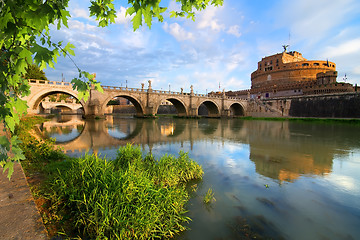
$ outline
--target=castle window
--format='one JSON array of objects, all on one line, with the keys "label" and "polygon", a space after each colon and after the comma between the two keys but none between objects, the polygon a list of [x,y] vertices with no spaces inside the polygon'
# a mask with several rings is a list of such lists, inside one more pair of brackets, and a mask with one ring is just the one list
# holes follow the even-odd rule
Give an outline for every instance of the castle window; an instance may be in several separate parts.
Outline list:
[{"label": "castle window", "polygon": [[315,63],[312,65],[316,66],[319,66],[319,63]]},{"label": "castle window", "polygon": [[302,66],[309,66],[309,63],[303,63]]},{"label": "castle window", "polygon": [[267,80],[270,81],[271,80],[271,76],[270,73],[267,77]]}]

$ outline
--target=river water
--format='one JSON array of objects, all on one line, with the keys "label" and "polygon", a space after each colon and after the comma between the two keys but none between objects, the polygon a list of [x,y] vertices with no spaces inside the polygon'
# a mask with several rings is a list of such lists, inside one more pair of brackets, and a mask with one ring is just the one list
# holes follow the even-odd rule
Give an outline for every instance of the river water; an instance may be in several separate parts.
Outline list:
[{"label": "river water", "polygon": [[[192,220],[188,225],[189,229],[176,239],[251,239],[255,237],[259,239],[359,239],[360,233],[360,126],[351,124],[304,122],[245,120],[235,119],[176,119],[170,118],[142,119],[108,116],[106,120],[83,121],[80,116],[63,116],[38,126],[38,132],[43,138],[54,137],[59,146],[70,156],[79,156],[87,152],[96,153],[111,159],[115,157],[118,147],[129,142],[140,146],[146,154],[150,151],[157,157],[166,154],[177,155],[180,150],[189,152],[189,156],[200,164],[204,170],[204,176],[188,205],[189,215]],[[210,187],[214,191],[216,200],[208,205],[203,203],[204,195]]]}]

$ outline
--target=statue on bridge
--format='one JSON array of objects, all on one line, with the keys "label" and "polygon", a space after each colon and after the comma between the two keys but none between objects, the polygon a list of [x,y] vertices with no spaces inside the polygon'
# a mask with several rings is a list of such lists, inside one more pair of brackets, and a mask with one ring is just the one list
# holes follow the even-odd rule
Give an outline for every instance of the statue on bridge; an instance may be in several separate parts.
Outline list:
[{"label": "statue on bridge", "polygon": [[149,83],[148,88],[148,89],[152,89],[151,84],[151,80],[148,80],[148,85]]}]

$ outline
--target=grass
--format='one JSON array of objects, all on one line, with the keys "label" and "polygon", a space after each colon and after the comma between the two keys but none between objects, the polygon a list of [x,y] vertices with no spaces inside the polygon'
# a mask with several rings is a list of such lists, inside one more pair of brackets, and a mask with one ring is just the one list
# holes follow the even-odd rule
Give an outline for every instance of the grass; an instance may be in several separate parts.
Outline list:
[{"label": "grass", "polygon": [[303,122],[307,122],[326,123],[332,123],[330,124],[337,123],[356,124],[360,124],[360,119],[351,119],[331,118],[303,118],[299,117],[295,118],[289,117],[287,118],[283,117],[285,118],[265,117],[252,117],[248,116],[246,117],[240,117],[237,119],[250,120],[259,120],[278,121],[284,121]]},{"label": "grass", "polygon": [[207,192],[204,196],[203,201],[205,204],[209,204],[217,200],[215,199],[213,190],[210,187]]},{"label": "grass", "polygon": [[143,156],[140,148],[129,145],[119,148],[116,159],[112,161],[92,155],[86,155],[80,158],[70,158],[54,147],[53,141],[35,140],[25,129],[29,130],[31,124],[37,122],[32,120],[22,121],[23,125],[19,129],[23,143],[26,159],[22,164],[32,186],[31,188],[42,215],[50,236],[63,235],[67,238],[98,239],[164,239],[171,238],[187,228],[183,225],[191,219],[185,215],[186,211],[185,205],[189,199],[189,193],[186,186],[189,181],[202,178],[203,172],[202,168],[188,157],[187,153],[180,152],[179,156],[165,155],[157,160],[151,155]]}]

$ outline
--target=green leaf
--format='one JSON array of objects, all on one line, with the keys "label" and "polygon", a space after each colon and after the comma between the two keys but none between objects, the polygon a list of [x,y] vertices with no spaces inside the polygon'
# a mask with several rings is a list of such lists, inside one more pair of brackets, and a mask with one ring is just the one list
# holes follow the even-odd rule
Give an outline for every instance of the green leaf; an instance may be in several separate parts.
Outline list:
[{"label": "green leaf", "polygon": [[0,136],[0,144],[2,148],[2,150],[7,151],[11,150],[10,149],[10,143],[7,137],[5,136]]},{"label": "green leaf", "polygon": [[70,55],[75,56],[75,54],[74,50],[71,50],[75,48],[75,46],[73,44],[67,43],[67,45],[63,48],[65,52],[69,53]]},{"label": "green leaf", "polygon": [[13,117],[9,115],[5,117],[5,122],[7,126],[10,130],[12,132],[14,132],[15,128],[15,125],[16,123]]},{"label": "green leaf", "polygon": [[144,12],[144,10],[142,11],[144,16],[145,23],[148,25],[149,29],[151,29],[152,21],[153,14],[150,9],[150,6],[148,6],[145,10]]},{"label": "green leaf", "polygon": [[77,78],[73,78],[71,82],[73,85],[73,89],[78,91],[78,98],[81,102],[82,99],[86,102],[88,99],[90,95],[90,88],[88,84],[87,84],[83,81]]},{"label": "green leaf", "polygon": [[17,98],[14,103],[14,105],[13,105],[16,111],[19,115],[22,115],[27,112],[28,106],[27,107],[27,103],[26,101],[19,98]]},{"label": "green leaf", "polygon": [[101,86],[99,82],[95,82],[97,83],[93,83],[93,85],[95,89],[96,90],[102,93],[104,92],[102,87]]},{"label": "green leaf", "polygon": [[8,168],[8,172],[7,176],[9,179],[10,180],[12,173],[13,175],[14,169],[14,162],[10,161],[8,161],[3,167],[3,173],[5,173],[5,172]]},{"label": "green leaf", "polygon": [[125,16],[131,15],[130,16],[136,12],[134,7],[129,7],[126,11]]},{"label": "green leaf", "polygon": [[134,31],[140,27],[141,24],[142,26],[142,11],[140,8],[138,11],[131,21],[133,22],[133,27]]}]

